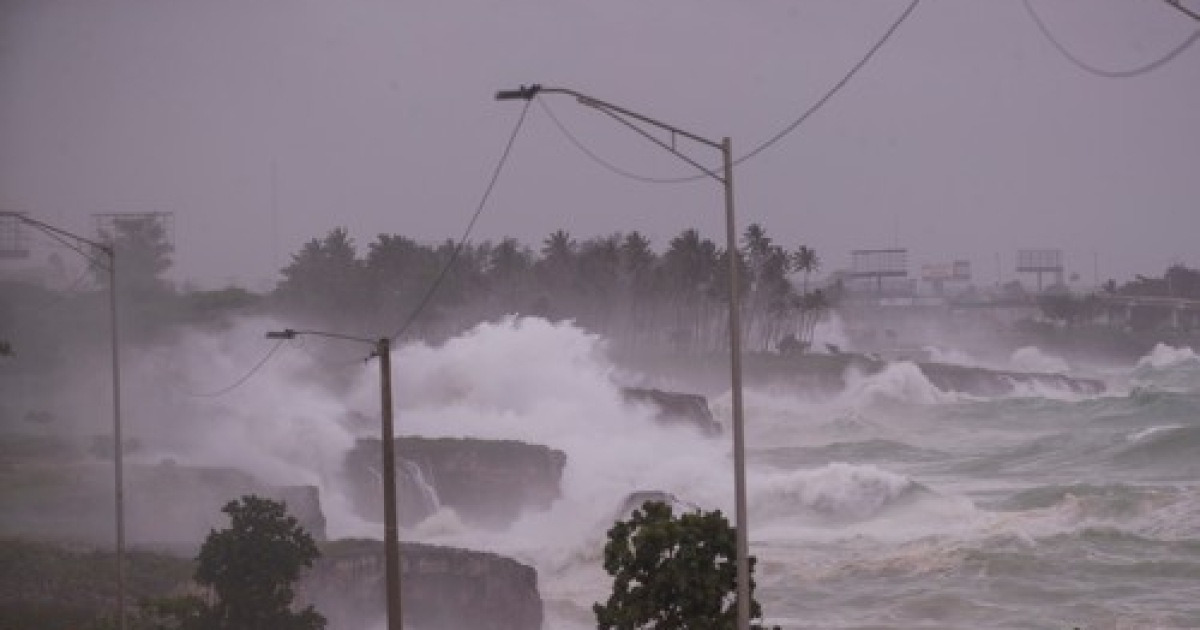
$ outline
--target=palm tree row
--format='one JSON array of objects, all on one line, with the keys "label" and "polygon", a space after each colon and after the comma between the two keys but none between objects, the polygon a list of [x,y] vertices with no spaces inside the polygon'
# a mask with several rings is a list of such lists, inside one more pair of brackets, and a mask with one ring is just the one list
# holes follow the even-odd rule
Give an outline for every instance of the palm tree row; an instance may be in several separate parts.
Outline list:
[{"label": "palm tree row", "polygon": [[[274,296],[290,315],[317,319],[346,329],[387,330],[411,319],[408,335],[429,339],[445,338],[483,320],[515,313],[573,320],[616,341],[642,345],[672,344],[676,349],[701,352],[722,349],[727,338],[728,253],[691,228],[670,240],[661,255],[640,232],[620,233],[578,241],[562,229],[548,235],[537,251],[510,238],[460,246],[451,241],[426,246],[401,235],[380,234],[361,257],[345,229],[339,228],[304,245],[284,270]],[[824,305],[821,291],[807,293],[809,274],[820,269],[820,259],[805,245],[790,251],[773,243],[757,223],[746,228],[736,260],[744,279],[739,295],[745,317],[747,346],[766,350],[789,336],[806,342]],[[787,278],[792,272],[804,273],[804,290],[798,290]]]}]

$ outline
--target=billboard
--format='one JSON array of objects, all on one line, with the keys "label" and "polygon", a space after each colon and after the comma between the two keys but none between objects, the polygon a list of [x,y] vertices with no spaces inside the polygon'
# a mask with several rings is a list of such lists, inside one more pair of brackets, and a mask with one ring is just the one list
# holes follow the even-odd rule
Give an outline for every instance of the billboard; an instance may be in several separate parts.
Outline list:
[{"label": "billboard", "polygon": [[1062,249],[1023,249],[1018,251],[1016,272],[1054,272],[1059,273],[1063,272],[1062,255]]},{"label": "billboard", "polygon": [[950,263],[932,263],[922,265],[921,272],[922,279],[929,281],[942,281],[955,279],[954,269],[954,264]]},{"label": "billboard", "polygon": [[856,250],[852,252],[852,264],[851,277],[860,278],[907,277],[907,249],[881,249],[877,250]]}]

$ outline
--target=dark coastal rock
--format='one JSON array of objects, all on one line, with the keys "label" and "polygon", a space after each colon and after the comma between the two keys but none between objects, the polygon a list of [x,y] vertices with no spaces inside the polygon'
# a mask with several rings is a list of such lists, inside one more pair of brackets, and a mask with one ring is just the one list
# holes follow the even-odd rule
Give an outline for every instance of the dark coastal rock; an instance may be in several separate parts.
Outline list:
[{"label": "dark coastal rock", "polygon": [[[511,559],[490,553],[412,543],[401,543],[401,593],[404,624],[426,630],[456,630],[468,628],[483,630],[540,630],[543,619],[543,605],[538,589],[536,570]],[[345,540],[322,545],[322,556],[302,579],[298,593],[302,604],[312,604],[328,619],[330,628],[355,628],[372,627],[383,619],[385,607],[383,546],[381,542],[368,540]]]},{"label": "dark coastal rock", "polygon": [[[225,468],[182,466],[169,461],[152,465],[129,463],[125,465],[124,494],[126,534],[129,545],[189,549],[201,543],[210,530],[228,526],[228,517],[220,510],[225,504],[248,493],[285,502],[290,513],[318,540],[324,540],[327,526],[315,486],[274,486],[262,483],[246,472]],[[0,511],[0,535],[20,535],[44,541],[74,541],[96,544],[111,544],[114,507],[113,468],[109,464],[86,460],[58,459],[51,461],[24,462],[0,473],[0,481],[9,489],[2,498],[6,509]]]},{"label": "dark coastal rock", "polygon": [[1083,395],[1096,395],[1104,392],[1105,386],[1101,380],[1071,377],[1062,374],[1013,372],[935,363],[924,362],[916,364],[932,384],[944,391],[951,391],[986,397],[992,397],[1010,395],[1021,385],[1046,387]]},{"label": "dark coastal rock", "polygon": [[[403,437],[396,439],[397,459],[397,482],[401,523],[410,525],[424,519],[440,506],[451,507],[465,522],[490,527],[502,527],[511,523],[525,510],[547,509],[561,495],[560,482],[567,458],[563,452],[543,446],[513,441],[501,441],[464,438],[437,438]],[[355,508],[364,518],[382,520],[380,463],[381,459],[380,440],[362,438],[346,456],[344,469]]]},{"label": "dark coastal rock", "polygon": [[243,471],[226,468],[181,466],[168,461],[158,465],[129,467],[127,471],[126,501],[130,538],[144,544],[189,544],[202,542],[211,529],[220,529],[228,526],[228,516],[220,510],[225,504],[240,497],[253,494],[285,503],[288,511],[317,541],[326,539],[326,520],[322,511],[318,488],[311,486],[271,486],[262,483]]},{"label": "dark coastal rock", "polygon": [[[813,395],[836,394],[846,388],[846,374],[853,372],[868,376],[880,373],[893,362],[871,355],[844,353],[833,355],[804,355],[793,357],[756,355],[746,359],[746,376],[748,381],[762,383],[786,383],[792,387]],[[931,383],[940,390],[984,397],[1012,396],[1023,385],[1041,386],[1084,395],[1095,395],[1105,392],[1105,384],[1099,380],[1049,373],[1017,372],[924,361],[914,363]]]},{"label": "dark coastal rock", "polygon": [[[533,568],[495,554],[403,542],[401,550],[401,590],[405,627],[427,630],[540,630],[543,622],[543,605],[538,589],[537,573]],[[1,538],[0,547],[0,628],[92,628],[98,618],[112,614],[117,596],[111,570],[116,562],[112,551],[73,544],[67,545]],[[350,540],[321,544],[322,555],[311,569],[304,571],[297,586],[297,605],[313,605],[327,620],[329,629],[357,629],[381,627],[385,609],[383,545],[380,541]],[[186,557],[137,549],[127,555],[128,602],[202,592],[191,580],[196,564]]]},{"label": "dark coastal rock", "polygon": [[631,388],[622,388],[622,394],[627,402],[645,403],[657,408],[656,420],[664,424],[683,424],[693,426],[709,437],[722,434],[722,426],[714,419],[706,398],[701,395],[671,392],[655,389]]}]

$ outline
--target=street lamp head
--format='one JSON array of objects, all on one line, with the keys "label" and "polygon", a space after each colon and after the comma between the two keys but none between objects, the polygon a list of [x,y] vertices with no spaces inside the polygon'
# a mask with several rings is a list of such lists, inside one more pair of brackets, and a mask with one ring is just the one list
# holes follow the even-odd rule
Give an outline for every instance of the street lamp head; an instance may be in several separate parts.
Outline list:
[{"label": "street lamp head", "polygon": [[502,90],[497,92],[495,96],[496,100],[531,100],[543,89],[540,84],[533,84],[529,86],[521,86],[515,90]]},{"label": "street lamp head", "polygon": [[294,339],[297,335],[297,331],[291,328],[280,331],[270,331],[266,333],[266,338],[271,339],[287,340]]}]

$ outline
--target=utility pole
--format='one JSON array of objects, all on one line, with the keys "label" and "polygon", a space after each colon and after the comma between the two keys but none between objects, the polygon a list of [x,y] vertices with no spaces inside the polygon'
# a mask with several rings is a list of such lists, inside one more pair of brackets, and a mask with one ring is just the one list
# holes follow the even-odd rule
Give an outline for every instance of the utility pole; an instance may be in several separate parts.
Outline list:
[{"label": "utility pole", "polygon": [[387,617],[387,630],[402,630],[401,562],[398,532],[398,511],[395,472],[395,444],[391,368],[391,338],[384,337],[374,340],[337,333],[309,330],[288,329],[266,332],[268,339],[289,340],[302,335],[316,336],[346,340],[367,344],[373,347],[372,357],[378,358],[380,367],[382,473],[384,498],[384,532],[385,578]]},{"label": "utility pole", "polygon": [[386,583],[388,587],[387,605],[389,630],[402,630],[402,625],[400,553],[398,535],[398,514],[395,472],[395,446],[391,376],[391,340],[383,336],[377,342],[375,353],[380,360],[381,384],[383,475],[385,519],[385,557]]}]

